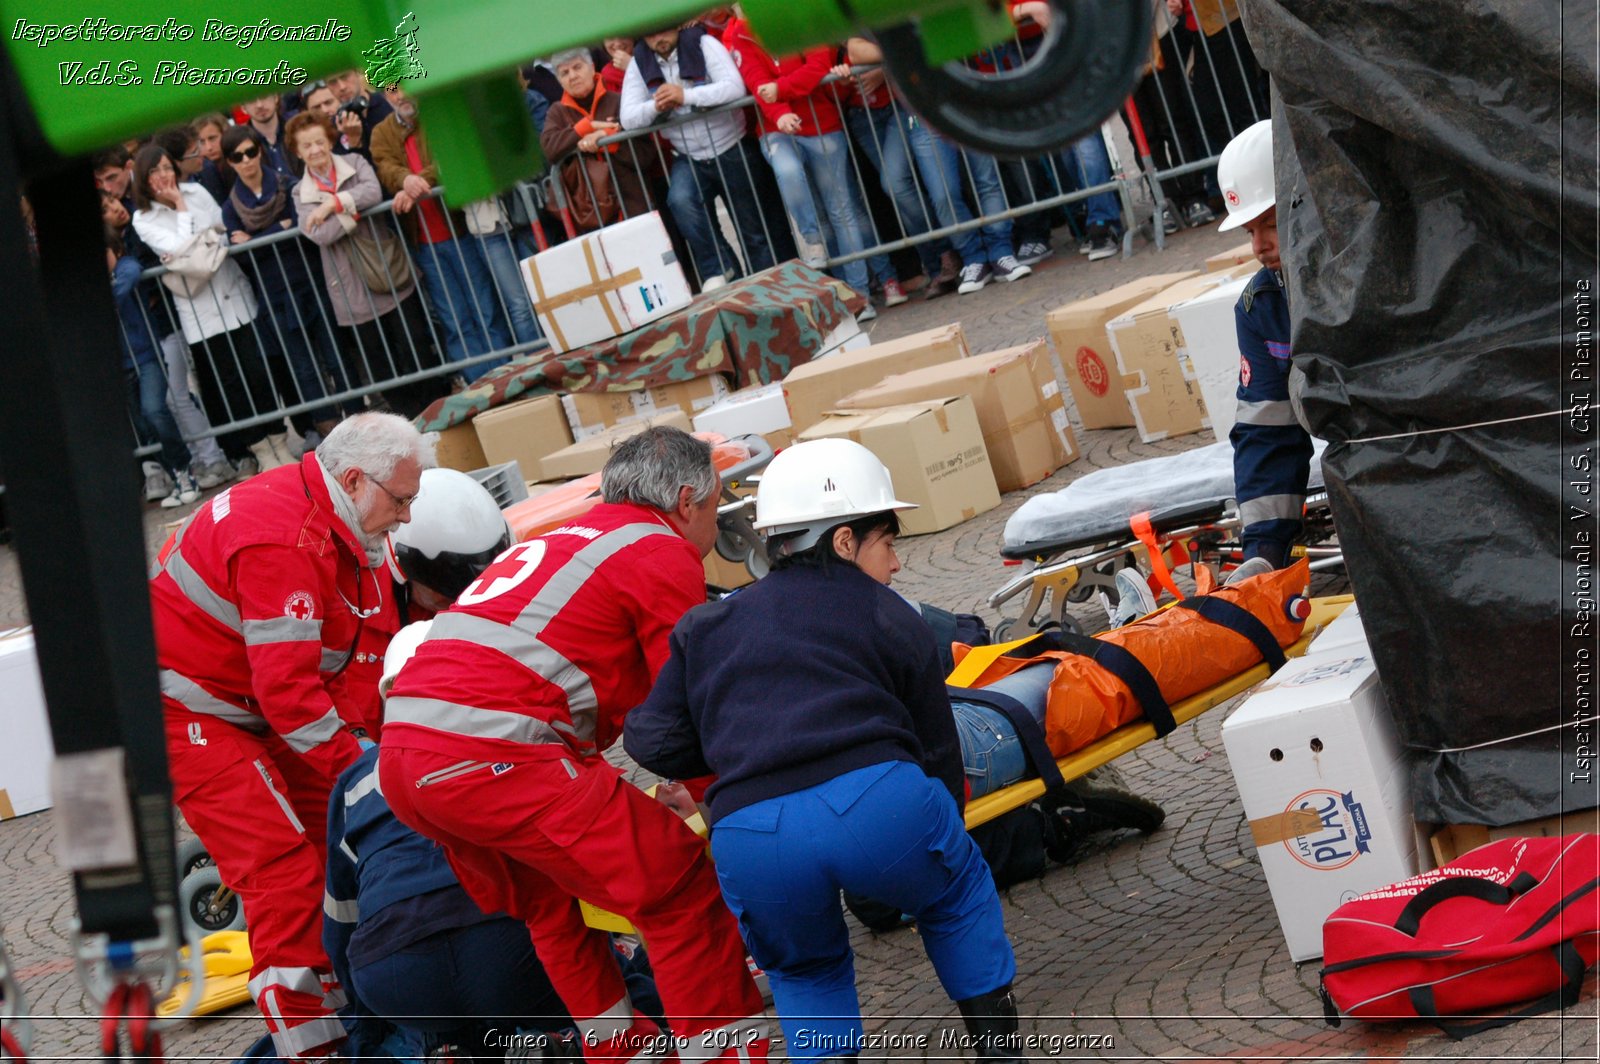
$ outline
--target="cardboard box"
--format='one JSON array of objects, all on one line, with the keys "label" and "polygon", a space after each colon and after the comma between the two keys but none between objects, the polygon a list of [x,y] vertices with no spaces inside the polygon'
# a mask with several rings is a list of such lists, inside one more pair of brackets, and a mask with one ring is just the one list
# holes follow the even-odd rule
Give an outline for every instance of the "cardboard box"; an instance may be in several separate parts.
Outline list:
[{"label": "cardboard box", "polygon": [[474,423],[467,422],[456,425],[437,433],[436,458],[439,466],[466,472],[491,464],[487,459],[478,438]]},{"label": "cardboard box", "polygon": [[1370,656],[1369,644],[1360,615],[1359,603],[1351,603],[1331,622],[1316,635],[1307,651],[1308,655],[1333,654],[1344,656],[1359,654]]},{"label": "cardboard box", "polygon": [[972,400],[964,396],[878,409],[830,414],[798,435],[798,440],[838,437],[850,438],[868,448],[889,468],[897,499],[918,504],[918,509],[900,512],[900,521],[906,534],[920,534],[949,528],[999,505],[999,495]]},{"label": "cardboard box", "polygon": [[783,381],[783,392],[794,428],[805,428],[815,423],[844,396],[878,382],[891,373],[901,373],[964,358],[970,353],[959,322],[887,342],[850,350],[842,350],[828,357],[797,366]]},{"label": "cardboard box", "polygon": [[1185,352],[1192,367],[1208,412],[1211,429],[1218,440],[1227,440],[1236,417],[1240,356],[1235,318],[1235,305],[1253,273],[1229,273],[1233,279],[1170,309],[1170,313],[1180,328]]},{"label": "cardboard box", "polygon": [[548,455],[570,445],[574,441],[564,416],[559,395],[541,395],[500,406],[476,415],[472,422],[488,466],[516,460],[524,477],[541,478],[542,459]]},{"label": "cardboard box", "polygon": [[1047,314],[1047,324],[1058,358],[1058,370],[1070,389],[1081,422],[1086,429],[1122,427],[1134,425],[1133,415],[1124,395],[1106,332],[1107,323],[1129,308],[1184,279],[1195,276],[1195,270],[1144,277],[1083,300],[1054,309]]},{"label": "cardboard box", "polygon": [[780,381],[771,384],[745,388],[733,393],[693,417],[693,424],[696,432],[715,432],[729,438],[750,433],[762,435],[776,451],[792,444],[792,424]]},{"label": "cardboard box", "polygon": [[733,562],[723,558],[714,548],[704,559],[706,582],[711,585],[729,590],[745,586],[753,582],[754,578],[742,562]]},{"label": "cardboard box", "polygon": [[1228,273],[1192,275],[1123,312],[1106,325],[1115,360],[1139,436],[1145,443],[1201,431],[1209,426],[1208,414],[1200,388],[1186,352],[1182,331],[1169,312],[1171,307],[1189,300],[1233,279]]},{"label": "cardboard box", "polygon": [[615,425],[654,416],[671,408],[679,409],[690,419],[732,394],[722,374],[711,374],[684,381],[675,381],[659,386],[628,391],[586,392],[566,394],[561,397],[561,406],[566,418],[572,442],[585,439]]},{"label": "cardboard box", "polygon": [[0,734],[6,738],[0,745],[0,821],[51,807],[50,772],[55,754],[36,656],[32,630],[30,626],[0,635]]},{"label": "cardboard box", "polygon": [[1247,241],[1241,245],[1213,255],[1205,259],[1204,268],[1206,272],[1218,272],[1231,271],[1237,266],[1249,264],[1258,264],[1253,252],[1251,243]]},{"label": "cardboard box", "polygon": [[1296,962],[1321,956],[1323,921],[1344,900],[1416,874],[1417,853],[1407,764],[1389,716],[1376,669],[1369,656],[1314,655],[1289,662],[1223,723],[1221,734],[1290,953]]},{"label": "cardboard box", "polygon": [[607,339],[638,328],[686,306],[693,297],[658,213],[652,212],[609,225],[522,260],[522,276],[543,331],[554,354]]},{"label": "cardboard box", "polygon": [[812,356],[812,361],[844,351],[854,350],[870,345],[870,336],[862,331],[854,317],[846,315],[822,340],[817,353]]},{"label": "cardboard box", "polygon": [[1033,485],[1080,456],[1067,416],[1064,399],[1044,340],[893,376],[839,400],[842,409],[866,409],[962,395],[972,398],[999,491],[1007,492]]},{"label": "cardboard box", "polygon": [[675,407],[647,419],[623,423],[549,454],[542,459],[540,470],[541,479],[552,480],[576,478],[601,471],[616,444],[652,425],[666,425],[690,431],[692,427],[688,417]]}]

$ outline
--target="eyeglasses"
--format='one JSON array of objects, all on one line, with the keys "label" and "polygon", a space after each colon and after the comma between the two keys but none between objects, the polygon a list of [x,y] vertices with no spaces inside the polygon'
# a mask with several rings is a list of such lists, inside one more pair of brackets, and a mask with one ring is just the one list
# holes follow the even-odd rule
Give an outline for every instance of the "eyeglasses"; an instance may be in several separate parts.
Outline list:
[{"label": "eyeglasses", "polygon": [[202,153],[202,149],[197,142],[183,157],[185,160],[199,157]]},{"label": "eyeglasses", "polygon": [[301,89],[301,96],[302,100],[314,92],[324,89],[332,89],[327,80],[317,80],[308,83]]},{"label": "eyeglasses", "polygon": [[410,506],[420,495],[420,491],[406,496],[401,496],[396,494],[380,481],[363,471],[361,472],[364,477],[377,486],[389,496],[398,509],[404,509]]},{"label": "eyeglasses", "polygon": [[242,148],[228,154],[227,158],[234,163],[239,163],[251,159],[257,158],[260,154],[260,149],[257,147],[253,147]]}]

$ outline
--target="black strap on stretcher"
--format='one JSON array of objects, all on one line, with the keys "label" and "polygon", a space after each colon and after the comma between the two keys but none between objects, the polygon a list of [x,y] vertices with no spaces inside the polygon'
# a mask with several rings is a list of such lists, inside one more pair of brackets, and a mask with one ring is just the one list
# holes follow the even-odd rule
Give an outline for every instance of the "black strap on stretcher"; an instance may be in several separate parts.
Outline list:
[{"label": "black strap on stretcher", "polygon": [[1032,640],[1009,651],[1006,656],[1015,657],[1033,656],[1043,650],[1054,650],[1086,657],[1109,672],[1127,686],[1139,703],[1147,720],[1154,727],[1157,737],[1164,737],[1177,727],[1169,706],[1150,672],[1136,656],[1121,646],[1098,639],[1057,629],[1040,633]]},{"label": "black strap on stretcher", "polygon": [[1270,629],[1251,612],[1227,600],[1210,596],[1202,596],[1179,601],[1176,607],[1190,610],[1206,620],[1235,632],[1252,642],[1271,672],[1275,672],[1286,663],[1286,657]]},{"label": "black strap on stretcher", "polygon": [[947,691],[951,700],[979,704],[997,711],[1010,721],[1022,743],[1027,759],[1048,790],[1052,791],[1065,786],[1065,780],[1047,744],[1044,731],[1032,714],[1021,702],[1007,695],[988,688],[974,688],[948,686]]}]

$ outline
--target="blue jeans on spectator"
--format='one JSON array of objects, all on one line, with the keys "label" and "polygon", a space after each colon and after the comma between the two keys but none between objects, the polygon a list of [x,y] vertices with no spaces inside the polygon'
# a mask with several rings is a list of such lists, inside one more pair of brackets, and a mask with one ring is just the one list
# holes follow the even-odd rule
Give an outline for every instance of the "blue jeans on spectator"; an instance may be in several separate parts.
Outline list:
[{"label": "blue jeans on spectator", "polygon": [[[258,316],[257,325],[262,331],[261,349],[269,359],[279,355],[286,362],[293,380],[293,388],[286,382],[279,382],[279,392],[292,405],[325,397],[327,392],[315,348],[312,331],[322,324],[318,316],[319,306],[310,290],[280,293],[281,298],[271,299],[267,305],[268,314]],[[338,419],[332,406],[320,406],[299,416],[305,421],[311,423]]]},{"label": "blue jeans on spectator", "polygon": [[[762,148],[776,176],[785,205],[804,238],[810,242],[827,244],[830,256],[860,252],[871,246],[873,239],[864,207],[854,186],[848,142],[842,131],[812,136],[771,133],[762,136]],[[868,260],[856,259],[835,267],[845,282],[862,295],[869,294]],[[871,272],[881,278],[894,275],[885,255],[872,256]],[[820,200],[827,222],[826,232],[821,226],[814,205]]]},{"label": "blue jeans on spectator", "polygon": [[709,160],[696,160],[680,154],[673,160],[667,203],[690,249],[698,276],[702,279],[717,275],[737,276],[740,264],[728,261],[717,236],[715,200],[721,194],[734,220],[750,272],[755,273],[775,264],[764,230],[764,223],[750,178],[750,170],[765,164],[743,138],[721,155]]},{"label": "blue jeans on spectator", "polygon": [[474,238],[479,245],[498,291],[494,302],[498,312],[502,310],[509,317],[511,332],[514,342],[520,345],[534,342],[542,337],[523,281],[517,254],[510,241],[510,233],[503,228],[495,233]]},{"label": "blue jeans on spectator", "polygon": [[167,382],[156,362],[152,361],[123,370],[134,428],[141,444],[153,441],[160,444],[159,461],[169,474],[189,470],[191,456],[167,402]]},{"label": "blue jeans on spectator", "polygon": [[[985,216],[999,215],[1007,209],[998,168],[993,158],[975,153],[964,153],[948,140],[936,134],[914,115],[902,112],[902,119],[915,161],[941,228],[970,221],[975,217],[964,199],[962,188],[963,170],[968,168],[980,211]],[[952,236],[951,240],[966,266],[995,262],[1014,253],[1011,236],[1012,224],[1008,218],[998,218],[975,229],[969,229]]]},{"label": "blue jeans on spectator", "polygon": [[[858,148],[878,173],[881,186],[894,203],[902,233],[910,240],[932,230],[925,193],[914,176],[909,144],[900,124],[896,121],[897,109],[891,106],[879,108],[851,107],[845,110],[847,125]],[[953,249],[948,238],[940,238],[915,244],[924,273],[932,280],[941,270],[940,255]]]},{"label": "blue jeans on spectator", "polygon": [[[1062,161],[1073,175],[1080,190],[1108,183],[1112,180],[1109,155],[1100,131],[1096,129],[1071,145],[1062,155]],[[1098,224],[1107,226],[1113,233],[1120,234],[1122,229],[1120,203],[1116,194],[1110,191],[1094,195],[1083,201],[1087,212],[1086,225],[1093,226]]]},{"label": "blue jeans on spectator", "polygon": [[[423,277],[436,317],[444,331],[447,358],[454,363],[512,345],[505,319],[500,311],[488,265],[477,243],[469,238],[447,240],[419,246],[414,257]],[[507,359],[462,368],[462,377],[470,383]]]}]

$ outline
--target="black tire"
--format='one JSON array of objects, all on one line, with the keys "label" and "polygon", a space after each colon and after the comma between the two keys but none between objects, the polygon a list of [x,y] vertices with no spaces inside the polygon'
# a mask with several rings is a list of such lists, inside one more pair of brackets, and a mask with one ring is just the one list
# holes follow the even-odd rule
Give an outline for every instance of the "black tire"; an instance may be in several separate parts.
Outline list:
[{"label": "black tire", "polygon": [[1019,623],[1019,618],[1012,617],[1002,619],[994,628],[992,634],[992,642],[997,643],[1006,642],[1014,638],[1013,634]]},{"label": "black tire", "polygon": [[886,68],[913,110],[928,123],[957,142],[995,156],[1021,158],[1043,154],[1068,145],[1093,131],[1127,99],[1149,57],[1154,5],[1151,0],[1050,0],[1054,17],[1037,52],[1015,71],[984,75],[955,62],[931,69],[927,64],[920,29],[909,23],[877,31]]},{"label": "black tire", "polygon": [[177,861],[178,879],[180,883],[193,872],[202,867],[210,866],[214,863],[204,844],[197,838],[188,838],[177,846]]},{"label": "black tire", "polygon": [[246,929],[246,921],[241,898],[223,885],[220,873],[214,865],[205,865],[196,869],[182,880],[179,895],[184,920],[196,929],[201,937],[218,931]]}]

